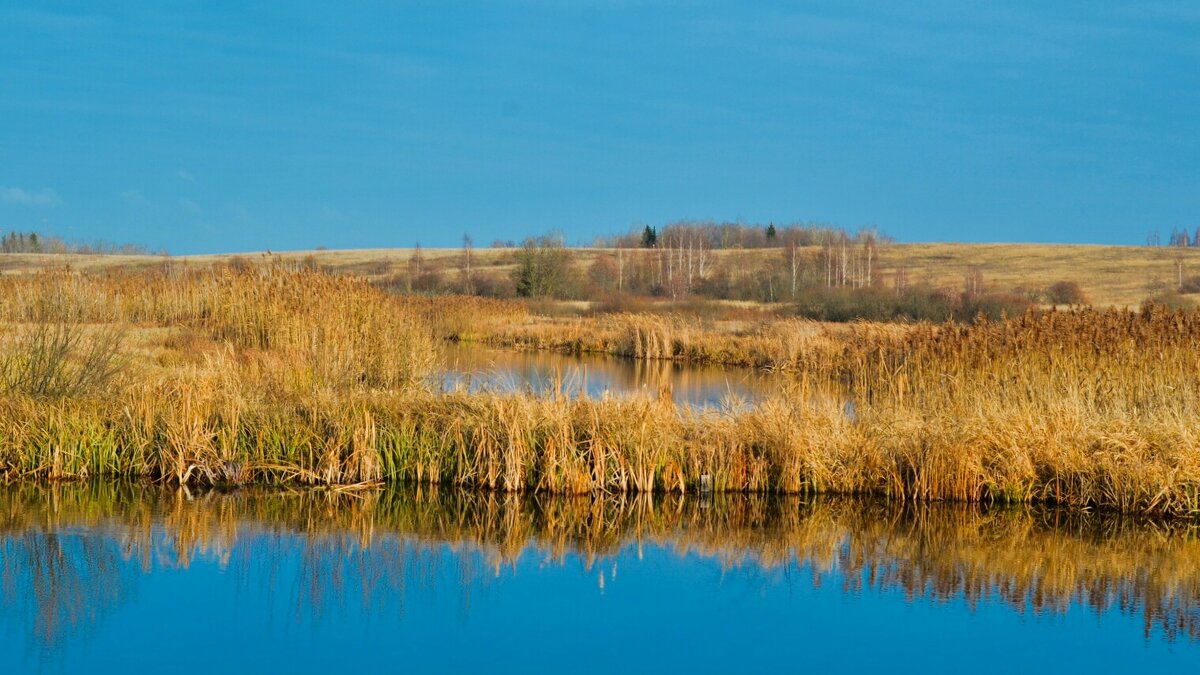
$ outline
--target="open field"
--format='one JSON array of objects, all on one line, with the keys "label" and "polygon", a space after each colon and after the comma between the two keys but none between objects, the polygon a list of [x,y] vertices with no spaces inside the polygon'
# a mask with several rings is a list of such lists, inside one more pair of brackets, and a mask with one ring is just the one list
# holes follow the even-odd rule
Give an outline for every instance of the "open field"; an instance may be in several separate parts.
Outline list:
[{"label": "open field", "polygon": [[615,318],[609,335],[635,358],[665,358],[739,350],[789,362],[790,388],[754,407],[715,412],[678,409],[665,398],[595,399],[491,393],[437,393],[424,384],[437,367],[433,346],[449,325],[506,324],[519,304],[473,298],[402,298],[385,293],[360,279],[276,263],[261,268],[159,269],[149,273],[8,275],[0,282],[0,472],[12,479],[141,476],[177,483],[290,483],[357,486],[398,481],[516,491],[633,493],[699,490],[801,493],[871,493],[897,500],[1016,501],[1182,516],[1200,514],[1200,351],[1200,314],[1162,310],[1059,312],[964,325],[894,327],[863,323],[838,326],[785,322],[756,334],[731,336],[652,317]]},{"label": "open field", "polygon": [[1029,244],[897,244],[881,247],[880,263],[887,270],[905,266],[916,280],[927,278],[936,286],[960,286],[970,267],[977,266],[983,275],[984,282],[1003,289],[1042,288],[1061,280],[1078,282],[1095,307],[1136,307],[1160,285],[1169,288],[1176,284],[1179,271],[1176,263],[1182,259],[1184,277],[1200,274],[1200,250],[1189,248]]},{"label": "open field", "polygon": [[[890,244],[879,247],[878,276],[883,285],[902,268],[910,282],[927,283],[933,287],[960,290],[969,271],[976,267],[987,287],[1002,291],[1041,290],[1061,280],[1078,282],[1094,307],[1135,307],[1158,291],[1177,287],[1181,273],[1184,278],[1200,275],[1200,248],[1035,244],[1000,244],[924,243],[920,244]],[[186,267],[206,267],[238,258],[252,262],[265,260],[266,252],[165,257],[155,256],[15,254],[0,254],[0,272],[25,273],[51,266],[69,265],[77,270],[144,269],[167,261]],[[414,249],[365,249],[271,252],[269,258],[296,263],[306,260],[334,272],[357,275],[376,281],[406,275]],[[485,276],[508,276],[514,267],[514,249],[475,248],[472,252],[476,273]],[[783,249],[712,250],[712,258],[746,269],[784,256]],[[447,276],[455,275],[462,255],[461,249],[422,249],[422,264]],[[612,254],[612,249],[571,249],[573,264],[583,270],[601,255]]]}]

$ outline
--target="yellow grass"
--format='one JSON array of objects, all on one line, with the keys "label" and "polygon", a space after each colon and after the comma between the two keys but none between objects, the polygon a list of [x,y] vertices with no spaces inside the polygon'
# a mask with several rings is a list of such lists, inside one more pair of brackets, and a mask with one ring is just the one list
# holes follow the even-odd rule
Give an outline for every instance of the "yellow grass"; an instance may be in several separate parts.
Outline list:
[{"label": "yellow grass", "polygon": [[[348,276],[331,276],[277,264],[262,268],[104,275],[52,273],[0,280],[1,362],[15,364],[0,381],[0,472],[12,477],[146,476],[179,483],[244,483],[363,484],[396,480],[510,491],[639,493],[700,490],[802,493],[873,493],[899,500],[935,500],[1043,502],[1180,516],[1200,514],[1200,364],[1200,314],[1161,311],[1052,313],[992,324],[892,327],[855,323],[836,330],[789,320],[730,337],[669,317],[620,316],[604,320],[620,349],[640,358],[768,359],[793,371],[785,392],[749,409],[704,412],[676,409],[667,398],[575,399],[554,395],[434,393],[421,385],[433,368],[435,326],[464,325],[465,316],[498,323],[519,315],[506,303],[400,300]],[[118,355],[128,361],[107,376],[76,382],[100,335],[113,328],[126,332]],[[57,352],[24,337],[42,325],[80,337]],[[71,387],[31,387],[22,372],[49,373]],[[839,386],[855,403],[852,415],[830,390]]]},{"label": "yellow grass", "polygon": [[[1184,278],[1200,275],[1200,248],[1047,244],[1006,244],[921,243],[885,245],[879,249],[878,275],[885,280],[904,268],[910,283],[927,282],[936,287],[961,290],[969,268],[978,267],[988,288],[1007,292],[1020,288],[1041,290],[1060,280],[1078,282],[1096,307],[1136,307],[1159,287],[1174,288],[1178,280],[1177,261],[1182,261]],[[25,274],[49,266],[69,265],[79,270],[147,269],[167,261],[176,266],[206,269],[236,258],[250,262],[277,260],[292,264],[310,262],[335,272],[380,279],[406,271],[413,249],[358,249],[200,255],[165,258],[153,256],[18,254],[0,254],[0,272]],[[478,275],[507,275],[512,268],[512,249],[480,248],[471,252]],[[713,262],[738,260],[738,267],[752,267],[756,262],[783,256],[782,249],[712,251]],[[425,262],[453,276],[460,249],[422,249]],[[574,249],[574,263],[582,269],[608,250]]]},{"label": "yellow grass", "polygon": [[912,328],[904,324],[837,324],[798,319],[775,319],[757,322],[712,321],[677,315],[623,313],[598,317],[561,318],[511,314],[506,322],[481,323],[476,331],[455,338],[481,342],[492,346],[525,351],[541,350],[575,354],[607,354],[645,360],[666,360],[703,365],[710,364],[756,368],[771,371],[798,371],[829,376],[839,364],[848,340],[887,342],[898,340]]}]

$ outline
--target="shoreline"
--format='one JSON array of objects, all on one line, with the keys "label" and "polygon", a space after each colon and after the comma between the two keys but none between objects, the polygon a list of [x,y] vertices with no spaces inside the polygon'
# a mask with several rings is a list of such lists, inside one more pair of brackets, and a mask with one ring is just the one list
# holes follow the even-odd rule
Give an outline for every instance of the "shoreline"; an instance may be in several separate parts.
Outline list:
[{"label": "shoreline", "polygon": [[[629,315],[577,322],[570,330],[591,331],[641,359],[720,353],[735,339],[794,368],[787,388],[749,409],[718,412],[679,410],[661,398],[570,399],[560,395],[430,392],[420,385],[437,366],[437,340],[472,322],[483,332],[514,324],[510,306],[492,301],[404,298],[387,295],[366,281],[278,264],[261,268],[95,275],[60,272],[0,279],[0,471],[11,479],[142,475],[181,484],[276,482],[339,485],[402,481],[554,493],[719,491],[882,495],[897,501],[1036,502],[1181,517],[1200,514],[1200,375],[1200,313],[1164,310],[1051,312],[968,324],[856,324],[836,329],[786,320],[734,337],[671,318]],[[856,404],[851,418],[838,400],[812,394],[843,386]]]}]

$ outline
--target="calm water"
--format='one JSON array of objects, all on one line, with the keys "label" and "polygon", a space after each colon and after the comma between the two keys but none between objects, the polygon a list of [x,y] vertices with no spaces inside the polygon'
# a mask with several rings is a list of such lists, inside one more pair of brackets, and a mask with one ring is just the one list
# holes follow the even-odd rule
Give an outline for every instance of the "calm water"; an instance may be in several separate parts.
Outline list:
[{"label": "calm water", "polygon": [[192,494],[137,485],[0,487],[0,672],[216,671],[225,672],[464,671],[748,671],[841,668],[936,672],[1016,672],[1040,666],[1059,672],[1115,672],[1200,664],[1200,542],[1193,530],[1044,511],[983,512],[963,507],[903,509],[871,502],[746,498],[556,499],[406,490],[354,494],[258,492]]},{"label": "calm water", "polygon": [[743,368],[706,367],[661,361],[636,360],[602,355],[566,355],[547,352],[521,352],[488,348],[475,345],[461,344],[445,346],[443,360],[445,365],[440,384],[447,389],[549,392],[560,391],[570,396],[584,395],[588,396],[646,394],[656,396],[666,387],[677,404],[697,407],[715,407],[755,402],[780,390],[785,384],[785,377]]}]

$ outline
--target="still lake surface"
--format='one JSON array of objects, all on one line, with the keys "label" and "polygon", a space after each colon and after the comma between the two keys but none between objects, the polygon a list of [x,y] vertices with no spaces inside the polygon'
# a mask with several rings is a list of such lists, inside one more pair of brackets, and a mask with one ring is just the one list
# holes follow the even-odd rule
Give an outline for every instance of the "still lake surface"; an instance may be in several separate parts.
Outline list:
[{"label": "still lake surface", "polygon": [[1037,509],[986,510],[945,504],[915,508],[849,499],[802,500],[734,495],[619,498],[552,498],[413,488],[343,493],[250,489],[231,493],[182,491],[135,483],[0,486],[0,672],[396,672],[403,671],[606,672],[740,672],[826,669],[919,672],[1124,672],[1200,665],[1200,537],[1192,527]]},{"label": "still lake surface", "polygon": [[638,360],[607,355],[571,355],[542,351],[529,352],[505,350],[464,343],[444,345],[442,356],[443,368],[435,384],[446,390],[517,392],[524,391],[540,394],[560,392],[570,397],[585,396],[590,397],[644,395],[657,396],[665,389],[678,405],[696,408],[720,408],[754,403],[781,390],[787,383],[786,376],[742,368],[682,364],[663,360]]}]

